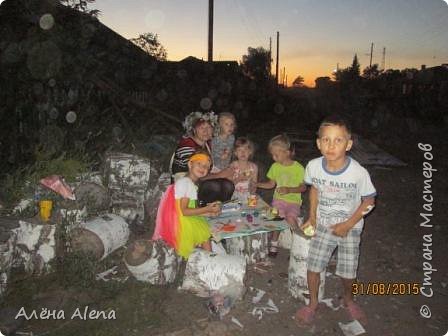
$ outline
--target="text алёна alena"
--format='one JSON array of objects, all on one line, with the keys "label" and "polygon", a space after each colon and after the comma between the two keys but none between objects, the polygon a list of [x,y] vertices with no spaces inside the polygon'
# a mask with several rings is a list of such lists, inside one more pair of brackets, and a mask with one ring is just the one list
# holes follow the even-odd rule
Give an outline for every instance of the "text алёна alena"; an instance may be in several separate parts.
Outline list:
[{"label": "text \u0430\u043b\u0451\u043d\u0430 alena", "polygon": [[[27,320],[34,319],[39,320],[61,320],[66,319],[64,310],[51,310],[47,308],[41,308],[41,310],[32,310],[31,312],[27,313],[24,307],[22,307],[14,318],[17,319],[23,317]],[[76,308],[74,312],[70,315],[72,320],[76,319],[83,320],[96,320],[100,319],[109,320],[116,320],[115,310],[101,311],[102,310],[89,309],[89,306],[86,306],[82,308]]]}]

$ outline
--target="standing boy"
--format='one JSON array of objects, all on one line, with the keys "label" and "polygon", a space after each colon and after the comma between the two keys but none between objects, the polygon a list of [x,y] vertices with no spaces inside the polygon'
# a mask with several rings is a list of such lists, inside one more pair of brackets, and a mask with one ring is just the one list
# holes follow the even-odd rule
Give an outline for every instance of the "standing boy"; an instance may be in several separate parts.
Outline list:
[{"label": "standing boy", "polygon": [[311,239],[307,265],[307,280],[310,293],[310,301],[308,305],[299,309],[296,314],[295,318],[300,325],[309,324],[313,322],[318,304],[318,290],[321,272],[325,269],[335,248],[338,247],[336,275],[341,277],[344,291],[343,296],[344,305],[351,319],[356,319],[366,324],[366,316],[359,306],[353,301],[352,286],[356,280],[356,275],[358,264],[360,237],[363,227],[363,217],[373,209],[375,202],[376,191],[372,183],[368,172],[356,161],[347,155],[353,144],[349,127],[345,121],[338,117],[332,116],[324,120],[319,127],[317,145],[323,156],[310,161],[306,167],[304,180],[306,184],[311,185],[310,194],[310,217],[301,229],[311,226],[315,229],[315,236]]}]

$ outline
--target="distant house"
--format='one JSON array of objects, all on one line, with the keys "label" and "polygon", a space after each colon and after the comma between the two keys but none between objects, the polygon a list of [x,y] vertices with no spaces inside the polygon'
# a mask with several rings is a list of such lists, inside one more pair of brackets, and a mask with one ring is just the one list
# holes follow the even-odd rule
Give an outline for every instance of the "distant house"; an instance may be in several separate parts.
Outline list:
[{"label": "distant house", "polygon": [[315,80],[315,85],[316,89],[324,89],[329,87],[335,83],[331,81],[330,77],[326,76],[324,77],[317,77]]},{"label": "distant house", "polygon": [[202,60],[197,58],[193,56],[189,56],[179,61],[169,61],[161,62],[160,67],[166,71],[169,72],[173,70],[185,70],[190,69],[211,71],[215,71],[221,73],[225,73],[232,74],[240,73],[240,69],[239,65],[237,61],[213,61],[211,64],[207,61]]}]

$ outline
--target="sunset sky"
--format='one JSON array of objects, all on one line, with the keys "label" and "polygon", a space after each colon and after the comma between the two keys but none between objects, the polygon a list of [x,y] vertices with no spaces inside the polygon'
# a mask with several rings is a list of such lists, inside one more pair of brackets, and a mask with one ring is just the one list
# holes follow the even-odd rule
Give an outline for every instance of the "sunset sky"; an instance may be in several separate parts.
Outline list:
[{"label": "sunset sky", "polygon": [[[214,60],[240,60],[249,47],[261,46],[268,49],[271,36],[275,70],[276,31],[280,31],[280,68],[286,67],[289,85],[298,75],[304,76],[306,85],[314,86],[314,78],[321,76],[331,76],[338,62],[341,68],[349,66],[356,52],[362,69],[369,65],[370,45],[374,43],[373,63],[378,63],[381,67],[383,48],[386,47],[385,68],[402,69],[408,67],[420,68],[422,64],[433,66],[448,62],[448,6],[443,0],[377,0],[373,1],[359,0],[215,0],[214,17]],[[161,42],[167,50],[169,60],[180,60],[190,55],[206,60],[207,54],[208,0],[98,0],[89,7],[101,10],[100,20],[112,29],[127,38],[137,37],[141,33],[150,32],[158,34]]]}]

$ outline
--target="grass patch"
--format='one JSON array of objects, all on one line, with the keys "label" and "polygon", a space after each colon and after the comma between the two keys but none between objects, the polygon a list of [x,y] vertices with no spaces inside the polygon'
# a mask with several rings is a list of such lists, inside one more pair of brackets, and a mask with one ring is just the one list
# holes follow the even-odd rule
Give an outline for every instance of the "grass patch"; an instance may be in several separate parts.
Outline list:
[{"label": "grass patch", "polygon": [[[50,156],[41,151],[35,152],[35,159],[34,163],[20,168],[11,173],[5,174],[0,183],[1,197],[7,207],[10,208],[20,200],[26,197],[30,198],[34,198],[37,187],[41,178],[51,175],[60,175],[64,177],[67,182],[73,182],[82,173],[87,171],[90,165],[90,161],[87,155],[83,154],[71,154],[63,153],[57,157]],[[48,193],[47,197],[51,199],[59,199],[55,193]]]}]

